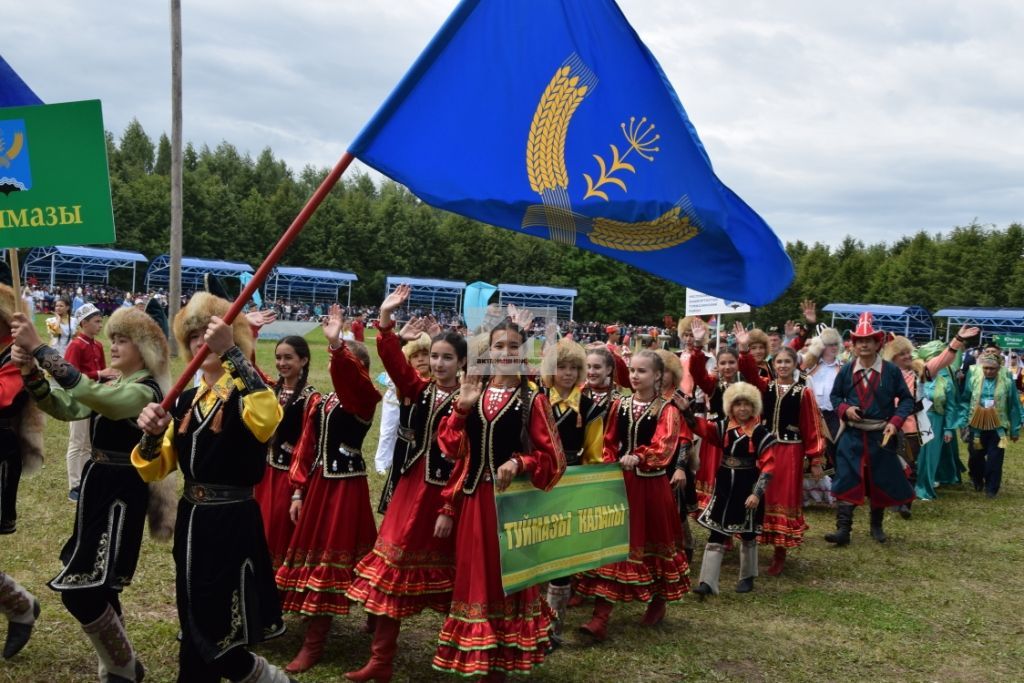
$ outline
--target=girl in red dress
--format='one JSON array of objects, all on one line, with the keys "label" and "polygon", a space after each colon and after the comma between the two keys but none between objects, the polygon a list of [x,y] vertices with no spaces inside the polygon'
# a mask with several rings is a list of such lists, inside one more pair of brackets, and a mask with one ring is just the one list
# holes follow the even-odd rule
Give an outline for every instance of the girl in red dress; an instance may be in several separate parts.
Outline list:
[{"label": "girl in red dress", "polygon": [[292,455],[301,435],[305,413],[311,399],[319,400],[319,393],[307,382],[309,369],[310,349],[305,339],[298,336],[288,336],[279,341],[275,349],[275,362],[280,377],[273,388],[283,412],[283,418],[268,446],[267,457],[268,466],[264,477],[254,490],[254,496],[260,507],[274,571],[282,565],[294,527],[289,512],[291,503],[292,487],[289,477]]},{"label": "girl in red dress", "polygon": [[822,430],[823,423],[812,388],[794,376],[798,360],[796,352],[789,347],[782,346],[773,360],[775,379],[762,388],[764,405],[763,422],[776,438],[774,450],[774,473],[771,485],[765,491],[765,512],[760,543],[775,545],[773,561],[765,573],[770,576],[776,576],[782,572],[788,548],[800,546],[807,527],[802,510],[805,458],[810,463],[812,476],[819,480],[823,475],[822,470],[825,441]]},{"label": "girl in red dress", "polygon": [[434,669],[469,676],[487,676],[489,680],[503,680],[508,673],[528,674],[543,661],[549,641],[550,613],[535,586],[506,596],[502,586],[494,490],[504,490],[517,474],[528,473],[534,486],[550,491],[565,470],[565,458],[547,398],[520,373],[524,363],[519,352],[527,337],[518,324],[506,319],[494,327],[489,334],[488,358],[495,369],[491,377],[471,376],[464,381],[453,413],[442,420],[437,437],[443,454],[457,462],[444,492],[445,502],[437,521],[436,534],[446,536],[457,519],[455,581],[450,610],[442,628],[433,661]]},{"label": "girl in red dress", "polygon": [[604,462],[621,464],[630,510],[629,558],[583,574],[576,587],[581,594],[596,596],[593,618],[580,629],[601,642],[606,638],[608,621],[615,602],[643,601],[649,604],[641,624],[655,626],[664,618],[667,602],[679,600],[689,590],[688,565],[683,552],[683,532],[669,483],[667,469],[675,460],[679,442],[680,414],[675,405],[662,396],[663,363],[656,351],[644,350],[632,356],[630,373],[633,395],[616,400],[609,413],[604,445]]},{"label": "girl in red dress", "polygon": [[453,466],[441,453],[436,437],[441,420],[451,415],[459,390],[459,371],[464,367],[467,348],[465,339],[452,332],[435,335],[429,346],[430,380],[420,376],[403,354],[392,316],[410,294],[408,285],[401,285],[381,304],[377,341],[378,353],[396,389],[401,406],[398,438],[388,486],[395,482],[375,546],[354,568],[357,575],[347,593],[350,600],[362,603],[369,614],[376,615],[376,628],[369,661],[362,669],[344,674],[349,681],[390,680],[401,620],[429,609],[445,614],[449,608],[455,573],[454,540],[448,529],[435,533],[437,514],[442,505],[442,492]]},{"label": "girl in red dress", "polygon": [[321,658],[333,615],[347,615],[350,606],[344,592],[351,586],[354,564],[372,548],[376,539],[375,521],[370,503],[365,462],[361,450],[364,438],[371,425],[377,404],[381,399],[368,374],[370,359],[365,347],[359,342],[341,342],[342,319],[340,306],[333,305],[323,329],[330,346],[330,371],[334,392],[309,401],[301,436],[291,463],[290,478],[294,491],[290,513],[296,527],[276,578],[282,597],[282,610],[309,617],[303,647],[285,671],[299,672],[310,668]]}]

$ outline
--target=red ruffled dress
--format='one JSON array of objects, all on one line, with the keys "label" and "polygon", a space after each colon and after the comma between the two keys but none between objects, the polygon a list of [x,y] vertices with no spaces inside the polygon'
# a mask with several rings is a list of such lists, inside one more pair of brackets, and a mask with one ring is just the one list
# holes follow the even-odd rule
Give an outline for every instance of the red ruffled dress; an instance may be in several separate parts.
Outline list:
[{"label": "red ruffled dress", "polygon": [[289,473],[295,448],[300,439],[308,405],[311,400],[319,400],[320,394],[307,383],[296,397],[291,390],[274,387],[283,413],[283,418],[268,446],[267,455],[267,467],[263,478],[254,489],[254,497],[260,508],[273,567],[275,571],[283,562],[295,526],[291,521],[289,512],[293,490]]},{"label": "red ruffled dress", "polygon": [[433,535],[439,509],[443,506],[442,492],[452,469],[451,462],[444,458],[437,443],[437,431],[442,420],[451,413],[459,389],[445,390],[432,381],[422,378],[408,363],[402,352],[399,337],[389,330],[380,330],[377,339],[378,353],[395,386],[403,408],[390,480],[397,480],[373,550],[362,558],[355,569],[357,575],[348,591],[349,599],[363,604],[367,612],[401,620],[429,608],[445,614],[449,609],[455,574],[455,535],[440,539]]},{"label": "red ruffled dress", "polygon": [[822,464],[825,445],[820,412],[812,389],[801,381],[784,388],[776,380],[768,384],[764,396],[763,422],[776,437],[773,478],[765,493],[765,512],[760,543],[790,548],[799,546],[808,527],[803,514],[803,485],[806,457],[812,464]]},{"label": "red ruffled dress", "polygon": [[[521,473],[527,473],[535,487],[550,491],[565,470],[565,458],[547,399],[532,386],[528,390],[487,387],[468,416],[455,412],[441,421],[438,438],[443,453],[457,462],[444,493],[446,503],[441,511],[455,518],[456,568],[451,608],[440,632],[433,663],[434,669],[469,676],[503,673],[528,674],[545,659],[551,625],[550,611],[536,586],[506,596],[502,586],[493,479],[499,467],[512,458],[518,459]],[[524,453],[521,432],[527,407],[530,411],[526,419],[532,450]]]},{"label": "red ruffled dress", "polygon": [[601,597],[613,602],[649,602],[657,597],[675,602],[689,591],[689,568],[684,553],[684,535],[666,470],[674,461],[678,447],[681,417],[675,405],[660,398],[650,403],[640,403],[631,396],[616,400],[609,413],[605,434],[604,461],[612,464],[628,453],[637,456],[640,461],[635,470],[623,472],[629,506],[630,540],[629,559],[580,574],[574,586],[580,594]]},{"label": "red ruffled dress", "polygon": [[283,563],[276,573],[277,585],[281,593],[283,611],[312,616],[324,616],[349,613],[349,602],[345,594],[352,582],[354,564],[373,548],[377,533],[370,501],[365,462],[360,449],[372,422],[375,409],[381,398],[360,361],[343,345],[331,352],[330,373],[335,391],[309,402],[301,438],[296,448],[290,472],[292,488],[304,490],[303,506]]},{"label": "red ruffled dress", "polygon": [[[719,379],[717,375],[707,373],[707,357],[701,349],[695,348],[690,353],[690,371],[694,382],[708,398],[707,412],[704,417],[708,426],[725,416],[723,405],[723,394],[730,383]],[[707,507],[714,489],[715,479],[722,457],[722,449],[709,439],[702,439],[700,447],[700,460],[696,478],[697,509],[702,510]],[[750,355],[743,353],[738,360],[739,371],[734,381],[744,381],[748,377],[759,377],[759,372],[756,363]]]}]

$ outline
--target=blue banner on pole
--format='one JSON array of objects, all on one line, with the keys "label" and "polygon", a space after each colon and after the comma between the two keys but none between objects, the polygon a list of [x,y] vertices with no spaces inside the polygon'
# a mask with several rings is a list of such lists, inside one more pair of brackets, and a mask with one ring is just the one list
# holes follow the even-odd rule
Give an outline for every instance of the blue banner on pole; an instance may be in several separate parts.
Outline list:
[{"label": "blue banner on pole", "polygon": [[793,267],[782,245],[765,221],[718,179],[693,125],[662,69],[612,0],[463,0],[349,150],[366,163],[403,184],[428,203],[491,224],[591,250],[714,295],[760,305],[776,299],[792,281]]}]

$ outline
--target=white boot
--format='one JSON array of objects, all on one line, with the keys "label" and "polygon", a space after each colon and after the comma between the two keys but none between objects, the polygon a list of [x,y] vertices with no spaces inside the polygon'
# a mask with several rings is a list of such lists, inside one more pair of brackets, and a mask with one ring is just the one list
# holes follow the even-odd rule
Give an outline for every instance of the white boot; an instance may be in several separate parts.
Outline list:
[{"label": "white boot", "polygon": [[708,543],[705,548],[704,556],[702,561],[698,587],[694,591],[697,595],[704,596],[719,593],[719,579],[721,567],[725,551],[724,545],[716,543]]},{"label": "white boot", "polygon": [[754,578],[758,576],[758,547],[756,538],[747,541],[743,539],[740,554],[740,579],[736,587],[736,592],[741,593],[746,593],[752,591],[754,586]]},{"label": "white boot", "polygon": [[113,607],[109,605],[96,621],[82,627],[97,653],[102,667],[106,670],[108,683],[135,683],[141,680],[144,675],[144,669],[137,659],[131,643],[122,623]]},{"label": "white boot", "polygon": [[571,585],[559,586],[549,584],[547,590],[547,601],[549,606],[555,614],[555,618],[552,637],[555,642],[559,644],[562,642],[562,636],[564,620],[567,613],[568,604],[572,589]]},{"label": "white boot", "polygon": [[247,676],[236,683],[294,683],[294,680],[288,676],[279,668],[271,664],[264,658],[258,655],[253,655],[255,660],[254,668]]}]

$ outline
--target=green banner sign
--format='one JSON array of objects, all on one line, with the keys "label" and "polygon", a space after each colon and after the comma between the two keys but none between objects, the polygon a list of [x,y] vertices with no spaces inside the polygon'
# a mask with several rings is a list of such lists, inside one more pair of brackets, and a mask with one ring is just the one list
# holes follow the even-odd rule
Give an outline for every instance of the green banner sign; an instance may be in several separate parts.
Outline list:
[{"label": "green banner sign", "polygon": [[556,487],[547,493],[534,488],[526,477],[515,480],[505,491],[496,495],[499,542],[501,550],[502,581],[505,592],[510,593],[550,580],[627,559],[629,549],[629,510],[621,469],[617,463],[569,467]]},{"label": "green banner sign", "polygon": [[100,101],[87,101],[0,109],[0,248],[110,243],[115,241],[115,235],[106,152],[106,145]]},{"label": "green banner sign", "polygon": [[1024,348],[1024,335],[1012,334],[1008,334],[1004,335],[994,335],[994,339],[1001,349],[1020,349]]}]

